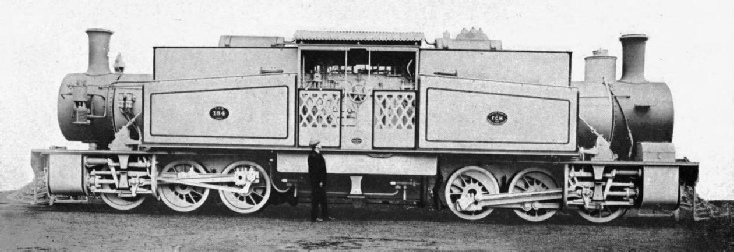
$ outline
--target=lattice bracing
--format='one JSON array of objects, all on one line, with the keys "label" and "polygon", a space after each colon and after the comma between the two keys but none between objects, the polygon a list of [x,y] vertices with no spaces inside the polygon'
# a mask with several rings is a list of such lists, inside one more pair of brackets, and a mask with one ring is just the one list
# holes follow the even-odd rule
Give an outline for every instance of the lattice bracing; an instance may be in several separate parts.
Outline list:
[{"label": "lattice bracing", "polygon": [[393,92],[382,92],[375,94],[375,130],[386,129],[413,130],[415,126],[415,93]]},{"label": "lattice bracing", "polygon": [[300,127],[321,128],[336,128],[340,125],[339,108],[340,104],[339,103],[340,93],[337,91],[304,91],[299,92],[299,123]]}]

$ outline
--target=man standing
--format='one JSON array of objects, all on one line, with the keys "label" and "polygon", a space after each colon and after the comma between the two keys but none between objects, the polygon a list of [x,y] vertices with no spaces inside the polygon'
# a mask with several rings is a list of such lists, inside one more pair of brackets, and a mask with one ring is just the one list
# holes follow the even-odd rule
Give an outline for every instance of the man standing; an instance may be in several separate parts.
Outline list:
[{"label": "man standing", "polygon": [[[325,220],[334,220],[330,218],[328,212],[325,187],[327,183],[326,177],[327,173],[325,161],[321,153],[321,146],[319,140],[312,140],[308,143],[312,150],[308,158],[309,174],[309,179],[311,184],[312,200],[311,220],[317,222],[321,222]],[[322,218],[317,218],[319,205],[321,206]]]}]

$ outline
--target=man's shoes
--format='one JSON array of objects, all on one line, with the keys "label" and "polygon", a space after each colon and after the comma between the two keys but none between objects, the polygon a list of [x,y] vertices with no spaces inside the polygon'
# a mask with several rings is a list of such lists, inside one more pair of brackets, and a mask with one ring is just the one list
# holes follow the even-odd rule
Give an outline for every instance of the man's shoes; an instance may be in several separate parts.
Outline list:
[{"label": "man's shoes", "polygon": [[335,218],[331,217],[326,217],[325,220],[328,221],[332,221],[337,220]]},{"label": "man's shoes", "polygon": [[316,219],[312,221],[316,222],[321,222],[325,221],[321,218],[316,218]]}]

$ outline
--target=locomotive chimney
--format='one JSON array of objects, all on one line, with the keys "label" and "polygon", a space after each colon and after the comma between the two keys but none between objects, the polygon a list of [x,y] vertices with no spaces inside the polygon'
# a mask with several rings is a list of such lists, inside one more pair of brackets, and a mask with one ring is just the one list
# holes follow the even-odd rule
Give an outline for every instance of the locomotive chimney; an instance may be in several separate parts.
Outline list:
[{"label": "locomotive chimney", "polygon": [[623,63],[622,67],[623,71],[620,82],[635,83],[641,83],[646,82],[644,75],[645,45],[648,38],[645,34],[626,34],[619,37],[623,47]]},{"label": "locomotive chimney", "polygon": [[109,65],[109,59],[108,55],[110,38],[113,32],[109,30],[96,28],[91,28],[86,31],[88,36],[89,48],[89,55],[87,75],[99,75],[110,74]]},{"label": "locomotive chimney", "polygon": [[593,52],[593,56],[585,57],[585,75],[584,82],[603,83],[608,83],[613,82],[616,78],[616,61],[617,57],[613,56],[608,56],[608,50],[604,49],[600,49]]}]

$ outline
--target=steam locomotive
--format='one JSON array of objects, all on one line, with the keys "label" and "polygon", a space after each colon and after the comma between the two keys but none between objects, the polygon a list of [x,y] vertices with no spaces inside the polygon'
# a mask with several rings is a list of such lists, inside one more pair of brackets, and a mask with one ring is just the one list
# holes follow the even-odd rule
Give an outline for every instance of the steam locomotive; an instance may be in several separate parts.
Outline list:
[{"label": "steam locomotive", "polygon": [[601,49],[586,58],[585,80],[571,82],[571,52],[503,50],[501,40],[492,40],[480,29],[471,28],[453,37],[448,33],[430,43],[421,32],[296,31],[291,42],[281,37],[221,36],[217,47],[155,47],[153,74],[125,74],[125,65],[119,55],[112,73],[109,68],[108,46],[113,31],[89,28],[89,63],[87,72],[66,75],[60,86],[58,100],[58,122],[64,138],[89,144],[88,151],[59,148],[31,150],[36,185],[48,194],[51,203],[71,202],[98,196],[113,209],[129,210],[156,198],[175,211],[186,212],[200,209],[215,190],[224,206],[237,213],[253,213],[284,197],[293,202],[310,200],[307,170],[308,141],[320,139],[329,174],[328,198],[335,203],[428,205],[447,206],[459,219],[480,220],[498,208],[512,209],[520,218],[534,222],[546,220],[560,210],[576,211],[587,221],[602,223],[616,219],[630,209],[653,211],[675,210],[680,204],[682,186],[696,186],[699,163],[676,159],[672,141],[673,103],[667,84],[647,81],[644,76],[646,34],[621,35],[623,49],[622,78],[616,81],[616,58]]}]

